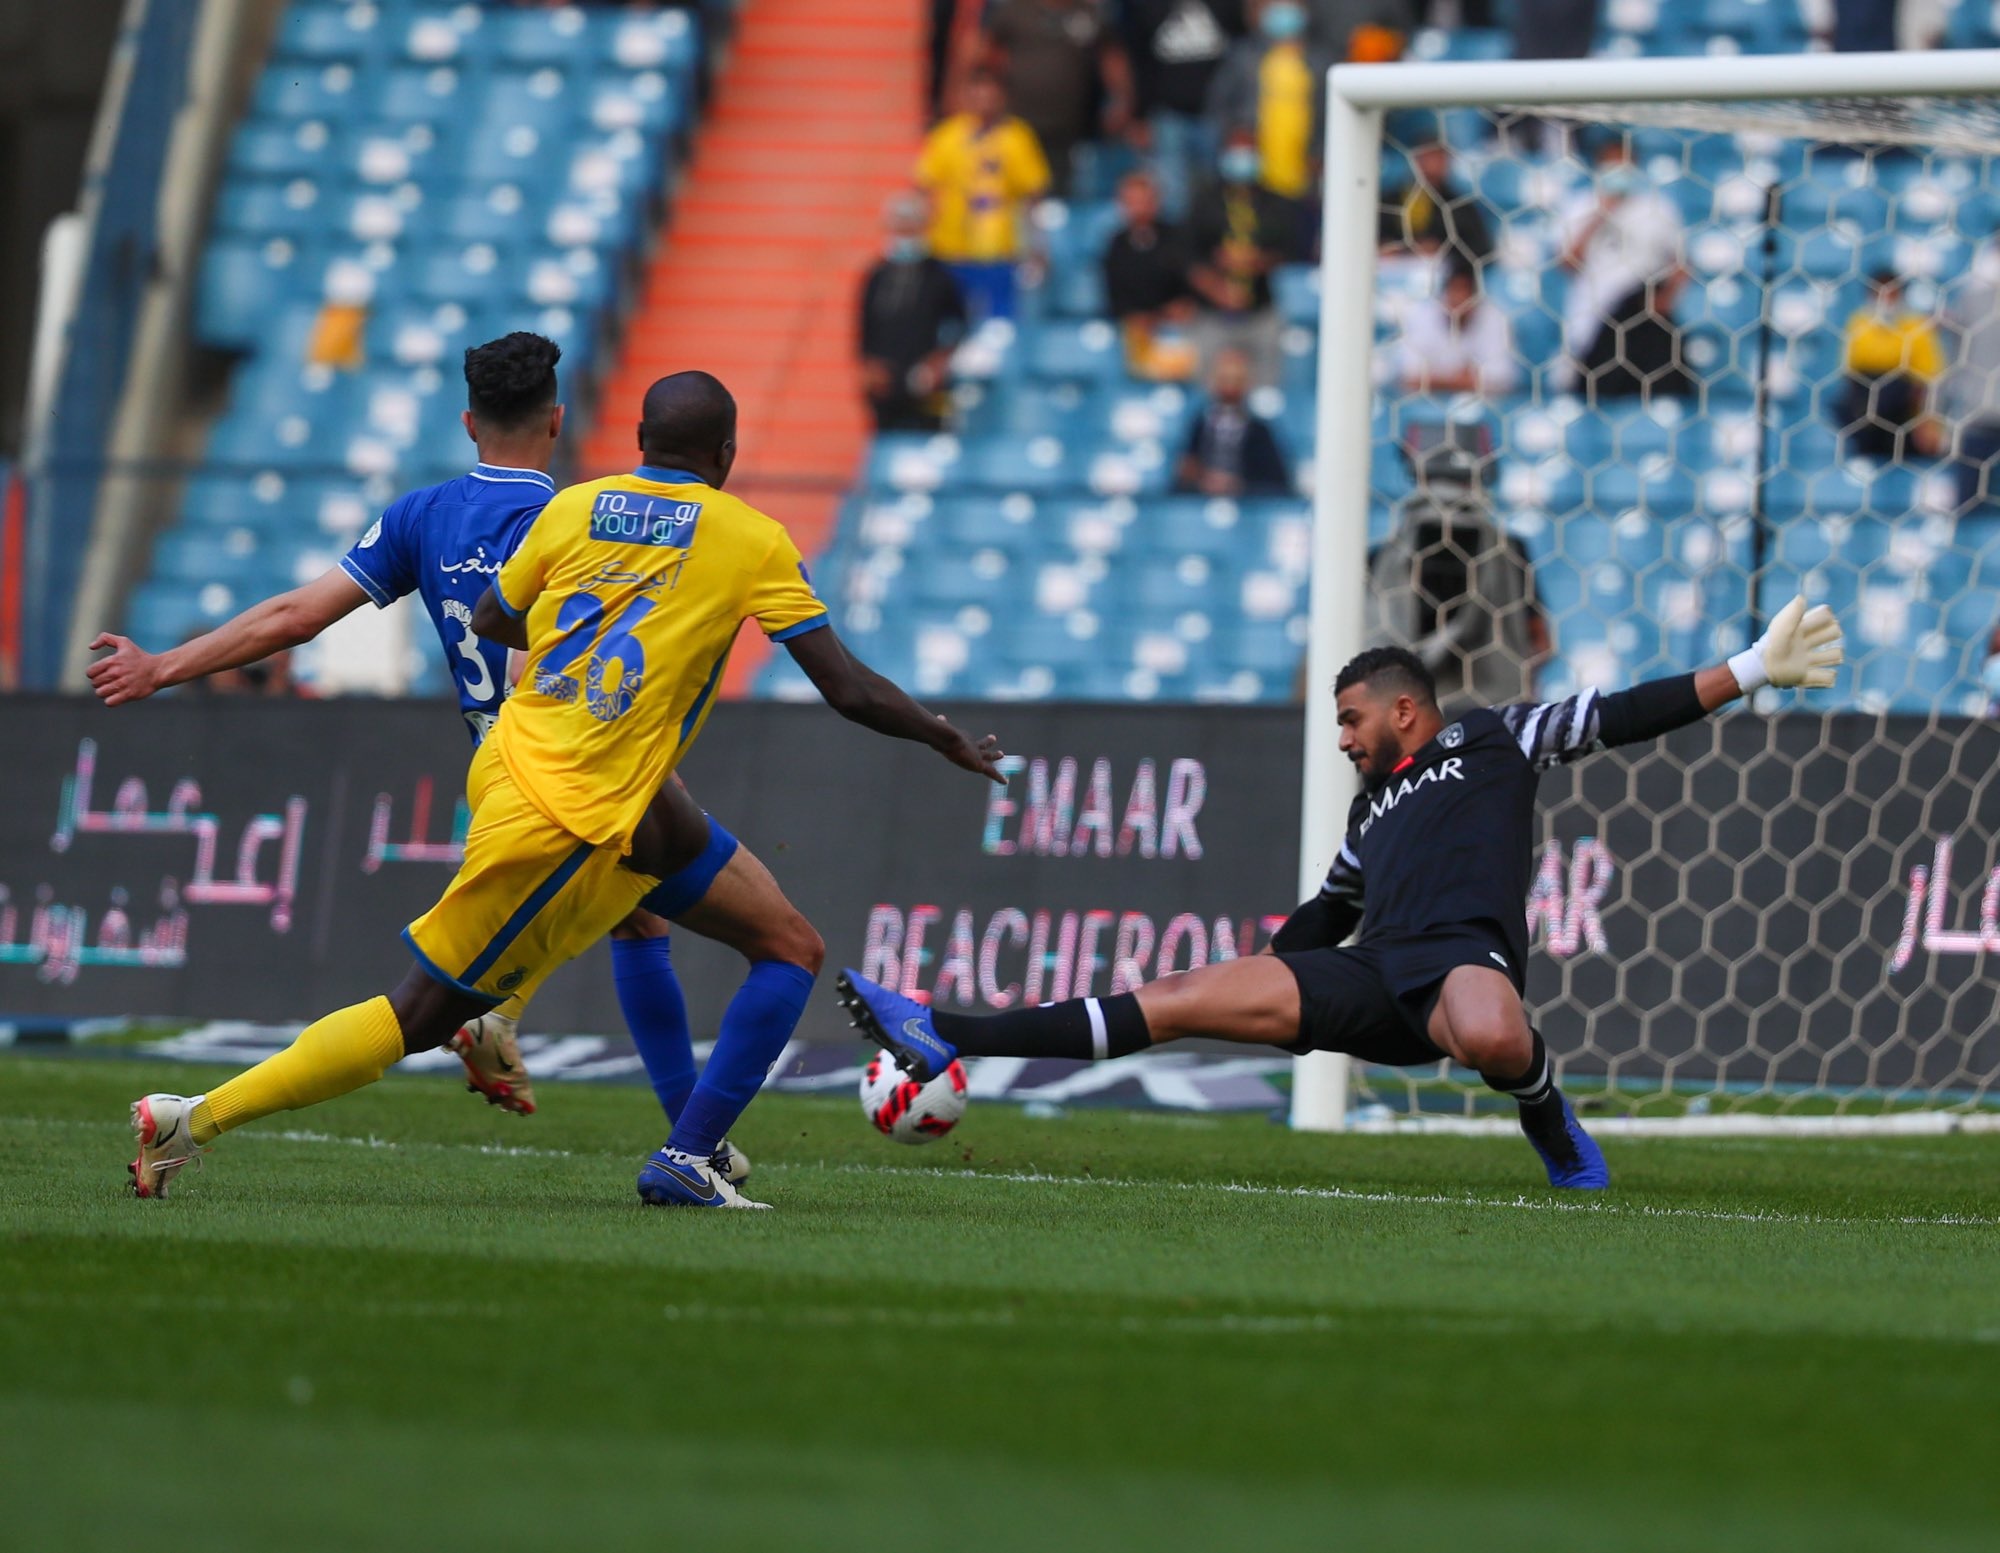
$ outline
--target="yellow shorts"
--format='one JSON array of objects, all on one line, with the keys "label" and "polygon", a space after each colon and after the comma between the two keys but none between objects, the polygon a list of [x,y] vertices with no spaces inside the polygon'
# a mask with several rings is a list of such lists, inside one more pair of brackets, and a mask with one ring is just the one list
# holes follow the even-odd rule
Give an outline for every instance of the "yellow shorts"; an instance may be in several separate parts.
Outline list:
[{"label": "yellow shorts", "polygon": [[466,782],[472,817],[461,867],[438,903],[406,929],[404,938],[424,969],[441,982],[496,1005],[515,997],[525,1002],[550,972],[608,934],[660,881],[622,865],[619,850],[584,842],[553,824],[527,800],[488,741],[475,753]]}]

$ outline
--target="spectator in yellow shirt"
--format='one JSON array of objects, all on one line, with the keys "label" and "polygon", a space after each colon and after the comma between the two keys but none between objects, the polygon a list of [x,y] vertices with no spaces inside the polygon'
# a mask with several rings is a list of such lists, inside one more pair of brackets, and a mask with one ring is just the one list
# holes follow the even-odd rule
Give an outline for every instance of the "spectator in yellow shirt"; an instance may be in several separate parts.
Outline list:
[{"label": "spectator in yellow shirt", "polygon": [[1017,262],[1023,257],[1024,217],[1050,183],[1049,167],[1031,127],[1009,114],[999,77],[982,70],[967,79],[965,111],[944,120],[929,135],[917,165],[917,182],[930,192],[933,202],[930,249],[957,278],[973,321],[1014,316]]},{"label": "spectator in yellow shirt", "polygon": [[1882,268],[1869,275],[1870,298],[1847,322],[1843,354],[1844,382],[1833,407],[1850,453],[1892,460],[1911,452],[1929,453],[1937,450],[1937,427],[1928,413],[1931,390],[1943,371],[1943,356],[1932,320],[1904,309],[1902,280],[1893,270]]}]

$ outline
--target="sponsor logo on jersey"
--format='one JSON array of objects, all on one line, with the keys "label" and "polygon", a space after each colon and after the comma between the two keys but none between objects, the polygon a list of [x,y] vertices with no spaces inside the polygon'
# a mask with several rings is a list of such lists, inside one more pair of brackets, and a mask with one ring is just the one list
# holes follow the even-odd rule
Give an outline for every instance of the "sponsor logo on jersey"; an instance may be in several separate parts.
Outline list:
[{"label": "sponsor logo on jersey", "polygon": [[1453,723],[1444,729],[1438,737],[1438,741],[1444,749],[1456,749],[1464,742],[1465,732],[1462,723]]},{"label": "sponsor logo on jersey", "polygon": [[1464,780],[1463,759],[1454,756],[1426,769],[1418,776],[1406,778],[1399,784],[1390,784],[1369,801],[1369,813],[1359,826],[1359,835],[1365,836],[1377,820],[1423,786],[1435,782]]},{"label": "sponsor logo on jersey", "polygon": [[496,986],[503,992],[512,992],[524,982],[528,973],[526,967],[515,967],[497,980]]},{"label": "sponsor logo on jersey", "polygon": [[594,499],[590,514],[590,536],[593,541],[682,549],[691,547],[703,504],[620,490],[600,491]]},{"label": "sponsor logo on jersey", "polygon": [[358,542],[358,548],[368,548],[376,544],[380,537],[383,525],[382,519],[378,517]]}]

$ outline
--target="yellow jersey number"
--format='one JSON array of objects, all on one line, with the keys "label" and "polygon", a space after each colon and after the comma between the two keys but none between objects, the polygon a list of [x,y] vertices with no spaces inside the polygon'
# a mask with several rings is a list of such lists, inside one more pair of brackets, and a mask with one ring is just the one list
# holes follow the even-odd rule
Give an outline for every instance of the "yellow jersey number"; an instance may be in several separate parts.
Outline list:
[{"label": "yellow jersey number", "polygon": [[[605,621],[603,599],[595,593],[580,590],[563,599],[557,615],[558,640],[546,651],[534,677],[536,692],[565,703],[576,701],[580,688],[587,710],[601,722],[613,722],[629,710],[644,684],[645,650],[634,634],[640,623],[656,608],[656,600],[640,597]],[[589,656],[580,678],[571,670],[587,652]]]}]

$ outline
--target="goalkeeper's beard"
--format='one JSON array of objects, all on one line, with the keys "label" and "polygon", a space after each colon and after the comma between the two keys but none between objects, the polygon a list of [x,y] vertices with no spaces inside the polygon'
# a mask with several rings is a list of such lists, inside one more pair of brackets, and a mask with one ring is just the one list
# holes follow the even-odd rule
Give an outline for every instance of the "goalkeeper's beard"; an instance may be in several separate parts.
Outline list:
[{"label": "goalkeeper's beard", "polygon": [[1373,794],[1385,786],[1403,757],[1400,749],[1393,736],[1383,738],[1375,747],[1366,751],[1362,760],[1355,762],[1365,792]]}]

